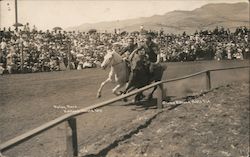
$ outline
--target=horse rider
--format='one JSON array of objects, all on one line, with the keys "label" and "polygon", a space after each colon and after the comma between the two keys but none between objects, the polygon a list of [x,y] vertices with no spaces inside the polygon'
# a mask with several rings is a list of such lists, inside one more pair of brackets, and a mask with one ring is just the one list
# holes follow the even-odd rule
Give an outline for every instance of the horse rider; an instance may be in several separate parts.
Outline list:
[{"label": "horse rider", "polygon": [[[154,67],[160,62],[160,57],[159,52],[158,45],[152,41],[152,39],[150,35],[146,34],[143,39],[143,43],[136,48],[130,55],[129,57],[130,65],[130,69],[131,69],[127,84],[124,93],[128,92],[133,85],[135,82],[135,84],[139,82],[136,81],[139,81],[138,78],[142,77],[142,81],[148,81],[150,82],[151,78],[153,80]],[[139,98],[139,99],[143,99],[145,97],[142,92],[138,94]],[[144,50],[145,53],[143,54],[137,52],[141,50]],[[147,80],[143,80],[143,77],[148,77],[148,80],[146,79]],[[148,76],[140,76],[141,74],[146,75]],[[134,58],[135,54],[140,54],[135,57]]]},{"label": "horse rider", "polygon": [[129,60],[129,57],[132,52],[138,47],[137,43],[134,42],[134,38],[133,37],[129,37],[128,40],[128,45],[120,50],[120,54],[123,58],[123,59],[126,63],[126,64],[130,70],[131,72],[131,64]]},{"label": "horse rider", "polygon": [[131,37],[129,38],[128,39],[128,45],[121,50],[120,55],[123,56],[124,56],[125,60],[128,60],[129,55],[138,47],[137,43],[134,43],[134,39]]},{"label": "horse rider", "polygon": [[145,54],[146,57],[144,57],[146,60],[146,65],[148,65],[150,74],[152,75],[153,74],[153,70],[155,65],[159,64],[160,60],[160,55],[158,46],[154,41],[153,43],[151,35],[145,35],[143,40],[143,44],[138,47],[130,54],[129,59],[131,61],[136,53],[141,50],[144,50]]}]

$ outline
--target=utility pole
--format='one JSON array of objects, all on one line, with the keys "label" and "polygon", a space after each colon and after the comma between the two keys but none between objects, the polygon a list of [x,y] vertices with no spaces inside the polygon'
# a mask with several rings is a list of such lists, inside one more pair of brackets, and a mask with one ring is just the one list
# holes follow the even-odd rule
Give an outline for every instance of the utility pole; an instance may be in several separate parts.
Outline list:
[{"label": "utility pole", "polygon": [[15,28],[17,32],[18,30],[18,13],[17,4],[17,0],[15,0]]}]

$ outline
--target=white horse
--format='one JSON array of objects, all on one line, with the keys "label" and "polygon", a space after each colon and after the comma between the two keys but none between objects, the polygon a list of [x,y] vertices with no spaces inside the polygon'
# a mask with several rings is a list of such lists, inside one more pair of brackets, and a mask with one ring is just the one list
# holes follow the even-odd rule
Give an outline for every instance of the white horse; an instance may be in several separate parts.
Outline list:
[{"label": "white horse", "polygon": [[129,69],[126,63],[123,59],[121,55],[120,55],[114,51],[108,51],[106,55],[105,54],[104,59],[101,65],[102,68],[105,69],[109,66],[111,66],[111,70],[110,70],[108,78],[103,82],[101,84],[99,90],[98,88],[97,96],[98,98],[101,97],[101,92],[105,84],[109,83],[107,82],[112,82],[114,78],[117,85],[112,89],[112,93],[116,95],[120,95],[121,94],[117,93],[117,90],[124,86],[127,82],[129,78]]}]

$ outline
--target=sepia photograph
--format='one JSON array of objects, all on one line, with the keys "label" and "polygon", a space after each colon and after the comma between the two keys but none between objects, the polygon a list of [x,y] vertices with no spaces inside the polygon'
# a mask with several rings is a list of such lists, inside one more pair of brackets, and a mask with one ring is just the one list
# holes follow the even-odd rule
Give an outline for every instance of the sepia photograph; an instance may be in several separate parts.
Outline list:
[{"label": "sepia photograph", "polygon": [[0,157],[250,157],[250,111],[249,96],[250,68],[250,47],[249,43],[250,25],[250,13],[249,0],[0,0],[0,153]]}]

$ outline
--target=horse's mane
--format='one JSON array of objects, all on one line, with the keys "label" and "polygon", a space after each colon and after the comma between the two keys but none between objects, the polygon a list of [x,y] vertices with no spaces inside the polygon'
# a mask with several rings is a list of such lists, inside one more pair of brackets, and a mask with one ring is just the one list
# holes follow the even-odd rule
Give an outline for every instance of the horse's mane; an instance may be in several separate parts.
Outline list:
[{"label": "horse's mane", "polygon": [[118,52],[114,51],[111,51],[107,53],[113,54],[117,56],[121,59],[122,59],[122,57]]}]

